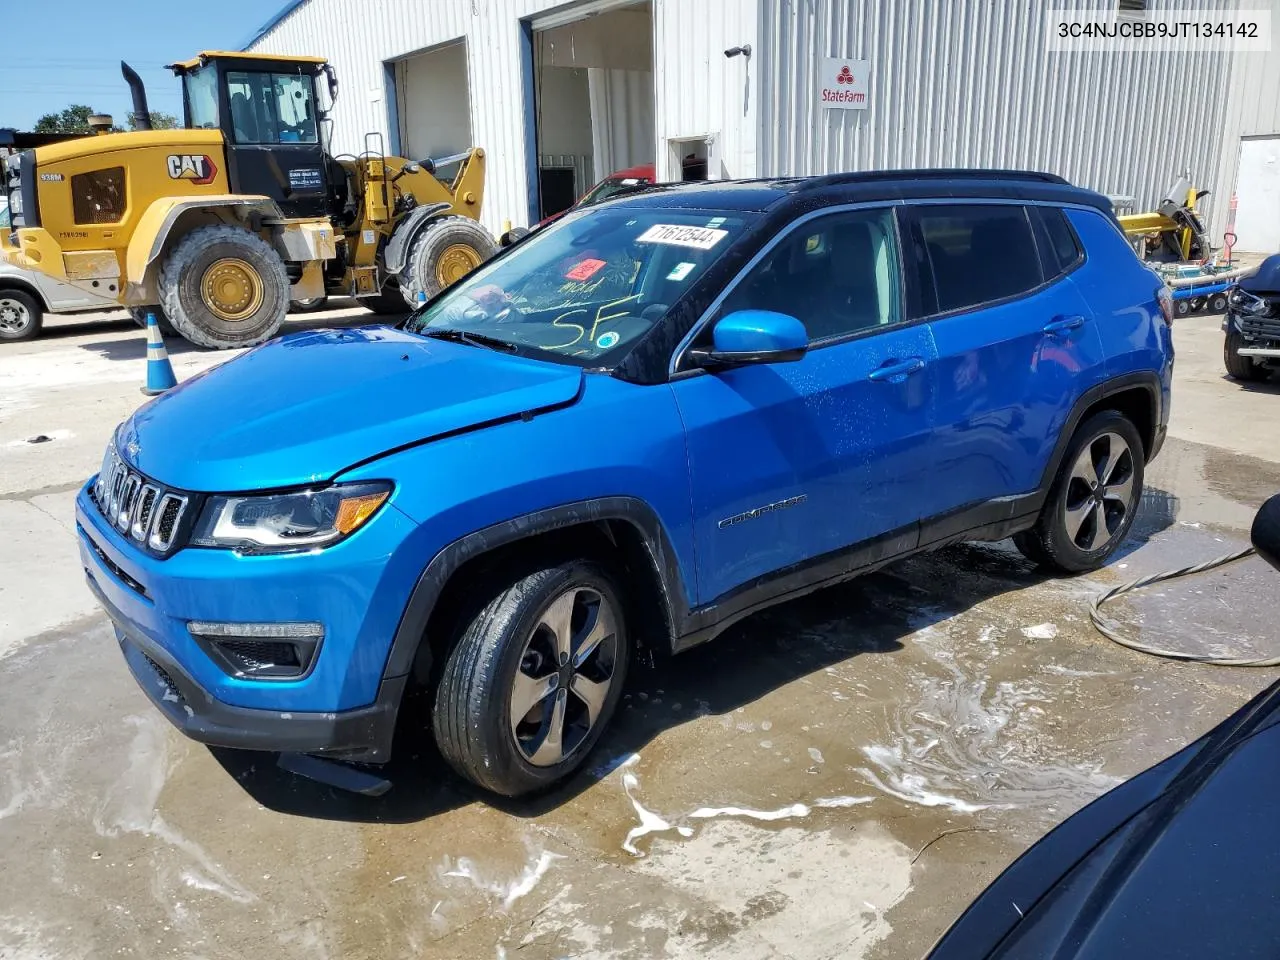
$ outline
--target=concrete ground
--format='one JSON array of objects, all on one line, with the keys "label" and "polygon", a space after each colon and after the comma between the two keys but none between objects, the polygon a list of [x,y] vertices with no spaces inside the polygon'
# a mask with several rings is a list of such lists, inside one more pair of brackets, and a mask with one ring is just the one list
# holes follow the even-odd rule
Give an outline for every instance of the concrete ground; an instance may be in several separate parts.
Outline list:
[{"label": "concrete ground", "polygon": [[[95,471],[112,426],[142,401],[143,335],[127,321],[52,320],[43,340],[0,348],[0,959],[154,957],[546,958],[565,957],[888,958],[920,956],[977,892],[1044,831],[1095,796],[1198,736],[1275,678],[1276,671],[1219,669],[1147,658],[1104,641],[1087,624],[1088,599],[1110,584],[1240,547],[1255,508],[1280,486],[1280,453],[1275,444],[1280,384],[1245,387],[1223,378],[1218,318],[1180,320],[1172,438],[1148,475],[1145,505],[1131,540],[1106,570],[1077,580],[1044,580],[1004,544],[954,547],[755,617],[708,646],[637,676],[618,722],[583,773],[562,791],[530,803],[494,803],[462,786],[409,730],[390,773],[396,786],[380,801],[345,795],[278,771],[271,757],[210,750],[179,737],[138,690],[82,581],[73,538],[72,499],[77,485]],[[1137,637],[1195,649],[1275,651],[1275,573],[1252,559],[1211,575],[1165,584],[1114,608]],[[227,359],[169,344],[180,379]],[[368,322],[368,314],[346,310],[337,322]]]}]

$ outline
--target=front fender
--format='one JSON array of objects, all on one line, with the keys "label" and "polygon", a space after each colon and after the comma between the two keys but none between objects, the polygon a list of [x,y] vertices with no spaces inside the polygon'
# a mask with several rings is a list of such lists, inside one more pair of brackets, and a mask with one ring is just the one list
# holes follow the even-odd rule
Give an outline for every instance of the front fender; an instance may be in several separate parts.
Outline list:
[{"label": "front fender", "polygon": [[209,209],[232,210],[238,218],[253,213],[270,218],[282,218],[282,213],[276,203],[267,196],[229,195],[170,197],[154,200],[140,218],[131,238],[126,253],[126,281],[124,302],[135,306],[153,302],[152,273],[176,224],[184,214]]},{"label": "front fender", "polygon": [[417,207],[397,226],[386,248],[384,258],[385,268],[388,276],[399,276],[406,265],[408,252],[414,240],[426,227],[428,222],[448,212],[452,207],[451,203],[439,202]]}]

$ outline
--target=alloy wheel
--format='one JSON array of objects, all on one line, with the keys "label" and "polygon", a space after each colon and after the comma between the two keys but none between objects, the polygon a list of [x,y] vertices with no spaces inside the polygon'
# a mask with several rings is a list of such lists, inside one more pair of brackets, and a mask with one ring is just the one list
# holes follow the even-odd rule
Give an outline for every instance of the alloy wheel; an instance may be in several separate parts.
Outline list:
[{"label": "alloy wheel", "polygon": [[1080,550],[1091,553],[1105,549],[1124,527],[1134,508],[1134,454],[1128,443],[1116,433],[1108,432],[1099,435],[1081,450],[1069,474],[1064,502],[1064,522],[1068,539]]},{"label": "alloy wheel", "polygon": [[525,643],[510,693],[510,729],[520,755],[533,766],[545,767],[560,763],[581,745],[598,723],[618,667],[618,616],[611,603],[599,590],[579,585],[564,590],[546,606]]}]

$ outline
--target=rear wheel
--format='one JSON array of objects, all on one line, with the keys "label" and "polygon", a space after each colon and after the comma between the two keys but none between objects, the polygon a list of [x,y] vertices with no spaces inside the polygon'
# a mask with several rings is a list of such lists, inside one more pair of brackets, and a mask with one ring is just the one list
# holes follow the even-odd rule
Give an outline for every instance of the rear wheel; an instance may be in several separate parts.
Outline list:
[{"label": "rear wheel", "polygon": [[131,307],[127,308],[131,317],[138,326],[145,329],[147,322],[146,317],[148,312],[154,312],[158,326],[163,336],[179,336],[177,332],[161,307],[157,306]]},{"label": "rear wheel", "polygon": [[505,586],[466,624],[444,667],[434,698],[433,733],[443,756],[460,774],[489,791],[516,797],[552,785],[577,769],[599,738],[619,702],[631,648],[618,589],[605,570],[582,560],[540,570]]},{"label": "rear wheel", "polygon": [[287,313],[289,283],[283,262],[269,244],[256,234],[234,225],[221,224],[197,227],[181,239],[166,259],[160,278],[162,304],[175,329],[187,340],[201,346],[220,348],[252,346],[276,334]]},{"label": "rear wheel", "polygon": [[1105,410],[1090,418],[1075,432],[1035,527],[1014,536],[1014,544],[1029,559],[1059,572],[1074,573],[1096,569],[1102,566],[1127,535],[1141,500],[1144,476],[1144,447],[1133,423],[1119,411]]},{"label": "rear wheel", "polygon": [[379,315],[400,314],[406,313],[408,308],[402,295],[394,285],[389,285],[379,296],[359,298],[357,302],[372,312]]},{"label": "rear wheel", "polygon": [[0,291],[0,341],[20,341],[33,339],[38,336],[42,328],[43,310],[41,305],[34,296],[22,290],[6,289]]},{"label": "rear wheel", "polygon": [[1238,331],[1228,328],[1224,341],[1224,364],[1227,374],[1233,379],[1245,382],[1261,380],[1267,375],[1267,371],[1251,357],[1239,355],[1238,351],[1240,347],[1245,345],[1245,341]]},{"label": "rear wheel", "polygon": [[292,313],[306,313],[318,311],[325,308],[327,304],[328,296],[324,295],[317,297],[290,301],[289,311]]},{"label": "rear wheel", "polygon": [[420,292],[429,300],[441,291],[464,277],[495,254],[498,248],[494,240],[480,224],[469,218],[455,215],[440,218],[427,225],[411,244],[400,285],[403,300],[411,307],[417,307]]}]

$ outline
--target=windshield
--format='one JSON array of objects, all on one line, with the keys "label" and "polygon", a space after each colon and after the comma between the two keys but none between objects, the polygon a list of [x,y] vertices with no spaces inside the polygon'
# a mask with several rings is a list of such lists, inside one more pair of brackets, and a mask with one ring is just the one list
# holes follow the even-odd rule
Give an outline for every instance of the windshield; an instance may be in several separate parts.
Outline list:
[{"label": "windshield", "polygon": [[610,177],[603,180],[594,187],[579,201],[580,205],[597,203],[623,192],[651,182],[646,178],[629,177],[623,178]]},{"label": "windshield", "polygon": [[407,322],[408,330],[429,335],[434,331],[463,331],[506,343],[543,358],[600,367],[620,359],[631,346],[661,321],[671,306],[746,228],[748,215],[740,212],[640,209],[612,206],[572,214],[521,243],[504,257],[484,267],[452,287]]}]

